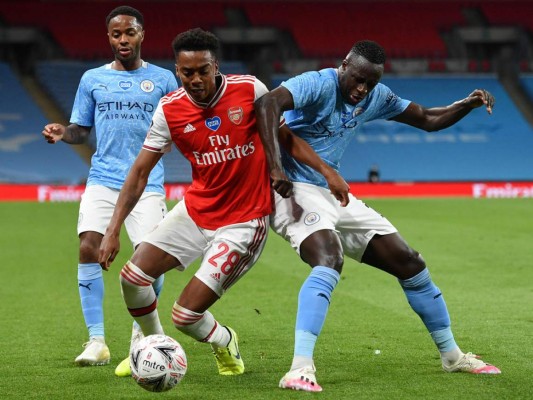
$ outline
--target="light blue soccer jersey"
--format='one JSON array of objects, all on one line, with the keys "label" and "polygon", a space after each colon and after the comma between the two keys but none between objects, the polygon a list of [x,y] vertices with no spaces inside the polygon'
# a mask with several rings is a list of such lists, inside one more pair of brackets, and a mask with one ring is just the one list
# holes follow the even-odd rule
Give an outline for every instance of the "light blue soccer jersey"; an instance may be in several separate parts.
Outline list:
[{"label": "light blue soccer jersey", "polygon": [[[371,91],[363,101],[354,106],[347,103],[343,100],[339,86],[337,71],[334,67],[318,71],[307,72],[292,78],[281,84],[291,92],[294,102],[294,110],[285,111],[284,116],[287,124],[295,134],[307,141],[315,151],[326,163],[338,171],[340,166],[340,161],[348,144],[355,136],[357,131],[364,122],[379,119],[389,119],[403,112],[411,102],[399,98],[385,85],[379,84]],[[291,181],[308,183],[328,188],[327,183],[323,176],[309,167],[297,161],[282,151],[283,163],[286,174]]]},{"label": "light blue soccer jersey", "polygon": [[[132,71],[120,71],[112,69],[110,64],[86,71],[82,77],[77,91],[70,122],[80,126],[95,127],[97,148],[92,158],[87,185],[100,185],[117,189],[121,188],[132,165],[141,149],[150,125],[153,114],[161,97],[177,89],[177,81],[173,74],[167,70],[145,62],[139,69]],[[145,191],[164,193],[163,183],[164,179],[163,163],[161,159],[149,176]]]}]

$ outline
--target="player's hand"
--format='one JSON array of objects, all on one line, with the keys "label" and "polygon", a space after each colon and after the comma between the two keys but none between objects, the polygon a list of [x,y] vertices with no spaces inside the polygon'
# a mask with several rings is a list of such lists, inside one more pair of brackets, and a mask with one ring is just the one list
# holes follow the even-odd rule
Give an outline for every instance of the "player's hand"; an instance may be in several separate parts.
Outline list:
[{"label": "player's hand", "polygon": [[100,246],[99,253],[99,259],[98,261],[102,268],[107,271],[109,267],[115,258],[118,254],[120,250],[120,243],[119,236],[112,235],[106,233],[103,238]]},{"label": "player's hand", "polygon": [[473,108],[477,108],[484,105],[488,113],[491,114],[495,103],[495,98],[491,93],[484,89],[475,89],[466,99],[467,103]]},{"label": "player's hand", "polygon": [[52,124],[47,124],[44,128],[42,132],[42,134],[47,142],[51,144],[54,144],[62,139],[65,132],[66,128],[65,126],[57,123],[50,123]]},{"label": "player's hand", "polygon": [[271,184],[273,189],[280,195],[285,198],[291,197],[293,193],[293,184],[280,169],[276,169],[271,171]]},{"label": "player's hand", "polygon": [[341,207],[346,207],[350,201],[348,196],[349,190],[349,186],[346,182],[338,172],[331,167],[328,172],[324,176],[328,184],[331,193],[340,203]]}]

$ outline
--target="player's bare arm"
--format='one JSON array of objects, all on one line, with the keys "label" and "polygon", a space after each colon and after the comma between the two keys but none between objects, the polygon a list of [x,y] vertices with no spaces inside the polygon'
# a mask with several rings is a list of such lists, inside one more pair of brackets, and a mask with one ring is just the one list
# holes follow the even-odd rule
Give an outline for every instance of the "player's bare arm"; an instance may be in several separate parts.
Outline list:
[{"label": "player's bare arm", "polygon": [[124,221],[136,205],[142,194],[146,186],[150,172],[161,158],[162,154],[141,149],[139,154],[130,171],[120,192],[114,212],[101,243],[99,251],[99,263],[104,270],[108,270],[110,265],[118,254],[120,249],[120,231]]},{"label": "player's bare arm", "polygon": [[[269,167],[272,184],[273,189],[277,191],[282,197],[290,197],[292,194],[292,182],[290,182],[283,171],[278,139],[279,129],[279,124],[281,113],[288,108],[281,107],[291,107],[292,101],[292,95],[285,89],[285,94],[277,89],[264,95],[255,102],[255,107],[257,118],[258,131],[261,138]],[[278,100],[277,96],[284,96],[282,100]]]},{"label": "player's bare arm", "polygon": [[349,203],[349,186],[339,173],[325,162],[312,148],[307,142],[296,135],[284,124],[279,130],[279,140],[284,148],[292,157],[314,169],[325,177],[330,191],[343,207]]},{"label": "player's bare arm", "polygon": [[467,115],[474,109],[485,105],[487,113],[491,114],[495,103],[495,99],[491,93],[483,89],[476,89],[470,95],[447,106],[427,108],[413,102],[401,114],[391,119],[399,122],[404,123],[424,130],[428,132],[441,130],[453,125]]},{"label": "player's bare arm", "polygon": [[71,124],[67,126],[57,123],[52,123],[46,125],[43,130],[42,134],[47,142],[51,144],[55,144],[59,141],[63,141],[70,144],[81,144],[85,142],[90,133],[91,127],[86,127],[80,126],[76,124]]}]

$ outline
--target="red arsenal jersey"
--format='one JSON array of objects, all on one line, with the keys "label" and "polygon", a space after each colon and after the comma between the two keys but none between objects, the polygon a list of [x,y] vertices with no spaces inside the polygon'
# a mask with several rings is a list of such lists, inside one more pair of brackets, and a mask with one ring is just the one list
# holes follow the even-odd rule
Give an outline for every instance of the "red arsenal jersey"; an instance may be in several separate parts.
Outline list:
[{"label": "red arsenal jersey", "polygon": [[220,75],[221,82],[216,94],[209,104],[199,104],[189,97],[183,88],[169,94],[161,99],[153,117],[152,124],[143,146],[146,150],[160,152],[170,151],[172,141],[192,165],[192,184],[185,195],[187,209],[192,219],[202,228],[214,230],[222,226],[247,221],[270,214],[272,209],[271,202],[270,181],[266,158],[257,128],[254,107],[255,100],[267,92],[265,85],[254,77],[247,75]]}]

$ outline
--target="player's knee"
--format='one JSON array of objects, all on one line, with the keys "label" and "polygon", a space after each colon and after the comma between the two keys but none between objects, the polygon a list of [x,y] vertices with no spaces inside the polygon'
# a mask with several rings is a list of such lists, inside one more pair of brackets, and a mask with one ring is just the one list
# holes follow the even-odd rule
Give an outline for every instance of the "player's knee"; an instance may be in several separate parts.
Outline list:
[{"label": "player's knee", "polygon": [[406,277],[402,279],[407,279],[412,277],[416,275],[426,268],[425,260],[423,258],[420,253],[409,247],[406,249],[405,254],[401,257],[404,261],[404,266],[403,270]]},{"label": "player's knee", "polygon": [[340,273],[341,273],[344,261],[344,256],[342,252],[343,251],[340,251],[333,254],[329,254],[325,256],[323,260],[324,260],[323,263],[319,264],[320,265],[329,267],[335,270]]},{"label": "player's knee", "polygon": [[307,250],[300,253],[302,260],[312,267],[319,266],[323,266],[331,268],[336,270],[339,274],[342,270],[344,259],[344,255],[341,247],[338,248],[330,249],[324,249],[320,250],[314,249],[311,251]]},{"label": "player's knee", "polygon": [[81,239],[80,241],[79,254],[79,258],[80,262],[84,263],[97,262],[98,260],[98,255],[99,245],[91,240],[87,240]]}]

